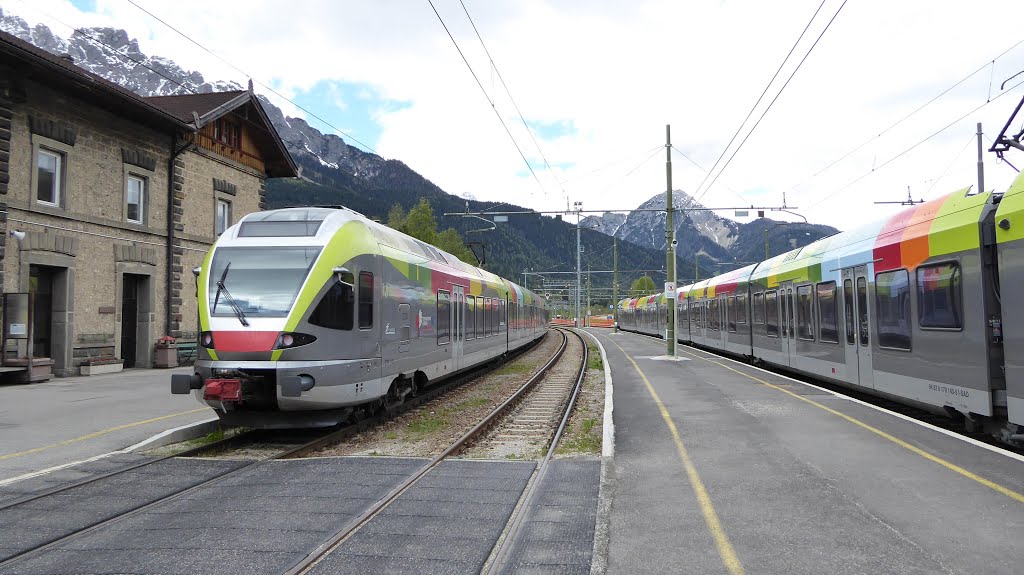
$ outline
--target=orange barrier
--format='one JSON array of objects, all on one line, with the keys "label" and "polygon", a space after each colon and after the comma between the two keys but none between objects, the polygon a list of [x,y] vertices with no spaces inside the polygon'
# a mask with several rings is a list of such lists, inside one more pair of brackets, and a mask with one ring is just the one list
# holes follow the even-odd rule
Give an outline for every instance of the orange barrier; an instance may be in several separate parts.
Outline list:
[{"label": "orange barrier", "polygon": [[591,317],[589,323],[591,327],[604,327],[608,328],[613,327],[614,323],[613,319],[604,318],[596,317]]}]

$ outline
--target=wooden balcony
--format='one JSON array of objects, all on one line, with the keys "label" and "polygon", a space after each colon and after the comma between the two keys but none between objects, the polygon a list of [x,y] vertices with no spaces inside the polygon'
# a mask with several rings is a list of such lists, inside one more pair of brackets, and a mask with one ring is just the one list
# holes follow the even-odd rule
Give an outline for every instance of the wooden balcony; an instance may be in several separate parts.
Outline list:
[{"label": "wooden balcony", "polygon": [[198,147],[208,150],[254,169],[262,173],[266,172],[264,161],[257,156],[219,142],[203,132],[195,134],[195,142]]}]

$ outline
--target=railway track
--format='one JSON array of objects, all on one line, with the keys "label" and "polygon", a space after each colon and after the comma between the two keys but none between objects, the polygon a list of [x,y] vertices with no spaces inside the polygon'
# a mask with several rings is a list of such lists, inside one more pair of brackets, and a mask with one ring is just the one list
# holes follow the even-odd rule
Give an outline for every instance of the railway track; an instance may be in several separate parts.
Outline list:
[{"label": "railway track", "polygon": [[25,518],[46,508],[50,501],[67,502],[65,508],[73,508],[75,502],[97,496],[111,498],[106,493],[116,493],[119,500],[108,505],[90,506],[57,532],[42,530],[38,533],[20,533],[17,541],[0,542],[0,569],[6,568],[77,538],[161,505],[187,496],[202,488],[235,476],[271,461],[303,457],[333,443],[346,439],[446,393],[519,356],[544,339],[540,338],[535,342],[484,365],[430,387],[392,409],[384,410],[342,428],[316,434],[312,439],[246,460],[222,459],[205,475],[158,488],[157,493],[136,497],[126,493],[136,476],[161,475],[148,473],[165,465],[214,452],[229,450],[270,438],[272,434],[262,431],[246,432],[208,444],[132,464],[72,483],[60,486],[0,504],[0,525],[25,523]]},{"label": "railway track", "polygon": [[[391,504],[397,501],[412,487],[445,460],[458,454],[480,439],[505,416],[516,411],[521,414],[534,413],[541,419],[548,411],[546,405],[561,404],[561,415],[545,455],[512,516],[507,523],[504,535],[495,546],[485,567],[496,574],[505,563],[522,524],[530,509],[554,451],[569,419],[577,395],[586,372],[587,358],[587,347],[581,336],[572,331],[556,330],[564,338],[557,352],[514,394],[493,410],[471,429],[453,442],[441,453],[417,469],[386,495],[350,521],[306,556],[284,571],[288,575],[310,574],[318,564]],[[560,362],[569,348],[577,343],[581,348],[579,363],[573,362],[575,374],[570,394],[559,401],[554,400],[555,389],[566,389],[563,384],[565,367]],[[552,382],[548,385],[544,384],[550,373]],[[532,397],[539,390],[539,395]]]}]

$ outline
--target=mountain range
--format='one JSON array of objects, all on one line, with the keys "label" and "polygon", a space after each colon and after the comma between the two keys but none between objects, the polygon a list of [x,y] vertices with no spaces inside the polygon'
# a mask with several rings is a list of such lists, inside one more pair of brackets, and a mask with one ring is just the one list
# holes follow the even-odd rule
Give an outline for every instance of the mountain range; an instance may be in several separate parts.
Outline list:
[{"label": "mountain range", "polygon": [[[442,228],[453,226],[470,244],[475,242],[478,255],[486,254],[484,266],[496,273],[539,287],[539,280],[522,275],[527,271],[574,271],[576,227],[558,217],[516,216],[486,232],[474,232],[484,226],[477,219],[441,216],[446,212],[480,211],[488,208],[518,212],[524,208],[510,204],[480,203],[473,198],[450,195],[399,160],[389,160],[347,144],[341,137],[319,131],[302,118],[289,117],[261,94],[261,100],[273,124],[299,168],[300,179],[267,181],[268,209],[294,205],[343,205],[372,217],[384,219],[391,206],[398,203],[407,211],[423,197],[429,199]],[[76,65],[145,96],[236,90],[244,88],[233,81],[208,81],[199,72],[184,70],[169,58],[146,55],[125,30],[110,28],[82,28],[66,39],[52,33],[45,25],[29,26],[23,19],[0,9],[0,29],[50,52],[71,57]],[[833,227],[804,224],[777,226],[773,220],[760,218],[744,225],[706,211],[690,211],[676,221],[680,283],[694,276],[688,271],[696,269],[703,278],[745,261],[759,259],[763,253],[767,229],[771,254],[791,249],[836,232]],[[618,238],[619,270],[632,270],[620,276],[620,290],[624,291],[632,280],[646,272],[660,284],[665,263],[665,213],[637,211],[626,214],[611,213],[582,220],[583,265],[603,272],[612,268],[612,237]],[[685,192],[675,191],[672,203],[678,208],[697,207]],[[610,288],[612,274],[600,273],[593,276],[594,288]],[[664,192],[639,205],[640,210],[665,206]]]}]

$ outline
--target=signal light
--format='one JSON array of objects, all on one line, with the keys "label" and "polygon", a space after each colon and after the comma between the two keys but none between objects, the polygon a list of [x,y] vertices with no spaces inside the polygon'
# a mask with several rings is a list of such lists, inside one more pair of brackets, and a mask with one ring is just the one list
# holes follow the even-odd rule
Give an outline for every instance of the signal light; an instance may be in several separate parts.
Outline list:
[{"label": "signal light", "polygon": [[277,339],[273,348],[275,350],[292,348],[310,344],[316,341],[316,337],[312,335],[299,333],[287,332],[282,332]]}]

